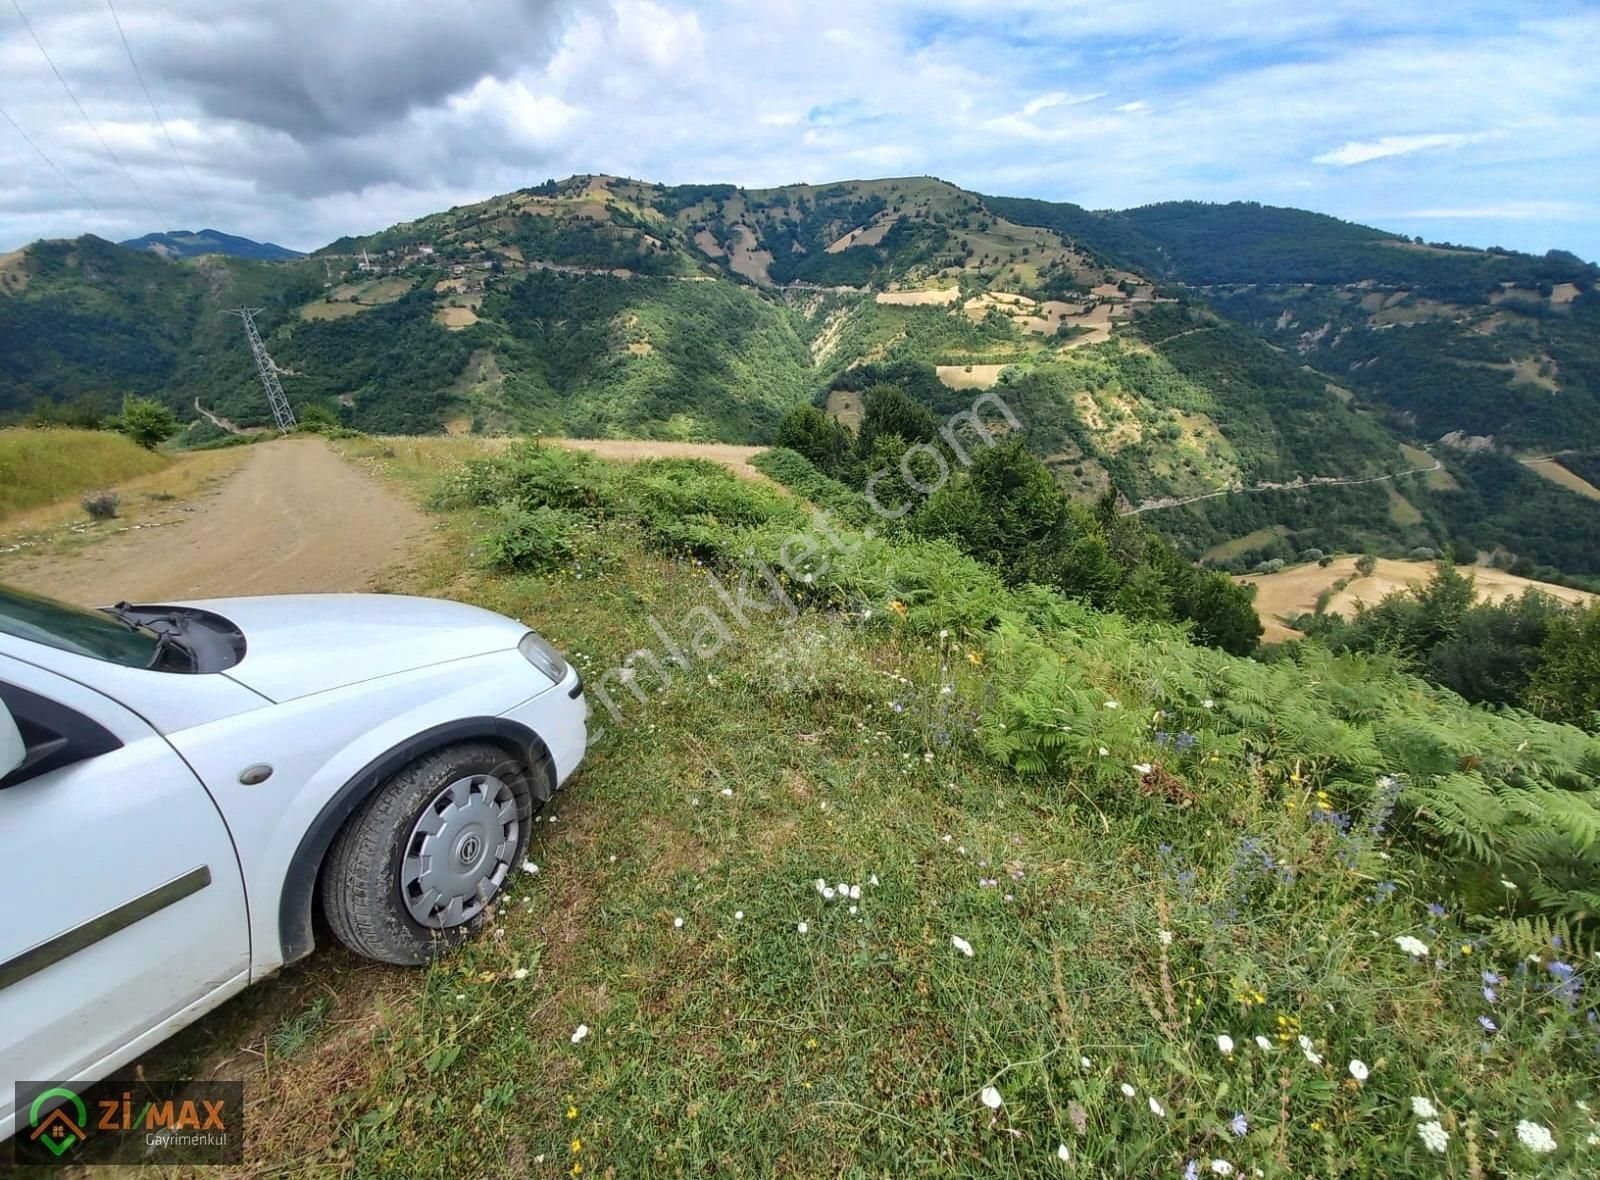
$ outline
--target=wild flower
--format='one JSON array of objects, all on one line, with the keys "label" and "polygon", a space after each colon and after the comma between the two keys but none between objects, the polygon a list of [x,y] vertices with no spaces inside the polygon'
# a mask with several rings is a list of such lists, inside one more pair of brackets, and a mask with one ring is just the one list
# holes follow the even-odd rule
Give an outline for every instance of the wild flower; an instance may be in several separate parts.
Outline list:
[{"label": "wild flower", "polygon": [[1419,1119],[1434,1120],[1438,1118],[1438,1112],[1431,1100],[1424,1096],[1413,1096],[1410,1101],[1413,1115]]},{"label": "wild flower", "polygon": [[1163,929],[1158,931],[1158,940],[1163,947],[1170,946],[1173,940],[1173,933],[1169,930]]},{"label": "wild flower", "polygon": [[802,935],[808,934],[808,923],[804,921],[800,921],[797,925],[797,932]]},{"label": "wild flower", "polygon": [[738,909],[734,914],[735,921],[742,921],[744,918],[744,911]]},{"label": "wild flower", "polygon": [[1241,1112],[1236,1112],[1228,1124],[1229,1129],[1234,1136],[1242,1137],[1249,1133],[1249,1123],[1247,1117]]},{"label": "wild flower", "polygon": [[1541,1124],[1526,1120],[1517,1122],[1516,1131],[1518,1139],[1531,1151],[1537,1154],[1546,1154],[1556,1151],[1557,1144],[1550,1130]]},{"label": "wild flower", "polygon": [[523,872],[531,874],[536,874],[540,871],[538,865],[530,860],[525,859],[522,863],[520,867]]},{"label": "wild flower", "polygon": [[1119,1088],[1124,1097],[1132,1099],[1136,1094],[1136,1089],[1130,1084],[1126,1083],[1122,1083]]},{"label": "wild flower", "polygon": [[1267,1053],[1272,1052],[1272,1045],[1269,1039],[1262,1035],[1256,1035],[1254,1039],[1257,1046],[1262,1052]]},{"label": "wild flower", "polygon": [[1447,910],[1443,905],[1437,902],[1428,903],[1427,909],[1430,914],[1438,919],[1447,916]]},{"label": "wild flower", "polygon": [[577,1044],[583,1041],[589,1035],[589,1030],[588,1025],[580,1023],[571,1035],[571,1043]]},{"label": "wild flower", "polygon": [[1437,1120],[1429,1120],[1418,1125],[1417,1132],[1419,1137],[1427,1149],[1435,1153],[1442,1154],[1447,1150],[1449,1141],[1449,1134]]},{"label": "wild flower", "polygon": [[992,1086],[985,1086],[980,1093],[980,1099],[985,1106],[992,1110],[997,1110],[1003,1105],[1003,1099],[998,1089]]},{"label": "wild flower", "polygon": [[673,922],[674,928],[682,928],[684,924],[684,919],[681,917],[675,917]]},{"label": "wild flower", "polygon": [[1163,1106],[1154,1096],[1148,1097],[1148,1105],[1151,1113],[1157,1117],[1165,1117],[1165,1111]]},{"label": "wild flower", "polygon": [[1394,942],[1401,950],[1415,958],[1427,957],[1430,952],[1427,945],[1413,936],[1407,935],[1402,935],[1394,938]]},{"label": "wild flower", "polygon": [[1477,1019],[1478,1024],[1482,1027],[1485,1032],[1492,1033],[1497,1032],[1497,1026],[1493,1019],[1487,1015],[1480,1015]]},{"label": "wild flower", "polygon": [[1107,700],[1104,704],[1104,708],[1114,710],[1120,708],[1120,702],[1113,700]]},{"label": "wild flower", "polygon": [[1148,763],[1135,763],[1132,768],[1142,776],[1150,775],[1152,768],[1152,764]]},{"label": "wild flower", "polygon": [[518,980],[523,980],[527,978],[529,974],[529,969],[518,967],[513,973],[513,979]]},{"label": "wild flower", "polygon": [[1086,1070],[1092,1067],[1091,1059],[1087,1055],[1083,1056],[1080,1056],[1080,1066]]},{"label": "wild flower", "polygon": [[972,945],[966,940],[959,936],[951,935],[951,944],[966,957],[970,958],[974,956],[974,951]]},{"label": "wild flower", "polygon": [[1348,1069],[1351,1076],[1358,1082],[1364,1082],[1369,1076],[1369,1069],[1367,1065],[1358,1059],[1353,1059],[1349,1062]]},{"label": "wild flower", "polygon": [[1065,1143],[1059,1143],[1056,1152],[1058,1159],[1064,1162],[1069,1162],[1071,1158],[1071,1154],[1069,1149]]},{"label": "wild flower", "polygon": [[1209,1170],[1215,1175],[1223,1176],[1232,1175],[1236,1169],[1228,1160],[1217,1158],[1211,1160],[1209,1166]]},{"label": "wild flower", "polygon": [[1198,1180],[1199,1176],[1199,1166],[1197,1160],[1191,1159],[1187,1161],[1183,1175],[1183,1180]]},{"label": "wild flower", "polygon": [[1314,1043],[1310,1037],[1302,1034],[1298,1038],[1298,1043],[1307,1061],[1314,1065],[1323,1065],[1323,1057],[1315,1051]]},{"label": "wild flower", "polygon": [[1223,1033],[1216,1036],[1216,1043],[1219,1050],[1224,1056],[1229,1056],[1234,1052],[1235,1044],[1231,1036],[1226,1033]]}]

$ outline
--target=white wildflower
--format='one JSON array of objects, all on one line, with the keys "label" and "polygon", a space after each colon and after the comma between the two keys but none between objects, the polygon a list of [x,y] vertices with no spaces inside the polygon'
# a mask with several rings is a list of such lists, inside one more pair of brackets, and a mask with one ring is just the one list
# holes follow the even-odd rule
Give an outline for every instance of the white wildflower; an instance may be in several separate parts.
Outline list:
[{"label": "white wildflower", "polygon": [[1263,1052],[1271,1052],[1273,1047],[1268,1038],[1262,1035],[1257,1035],[1254,1039],[1257,1046]]},{"label": "white wildflower", "polygon": [[721,789],[720,793],[722,797],[728,798],[732,797],[734,792],[731,788],[725,787]]},{"label": "white wildflower", "polygon": [[848,884],[841,882],[835,886],[836,893],[843,895],[847,895],[849,890]]},{"label": "white wildflower", "polygon": [[674,928],[682,928],[684,924],[684,919],[681,917],[675,917],[673,922]]},{"label": "white wildflower", "polygon": [[1115,700],[1106,700],[1104,707],[1108,709],[1116,709],[1120,708],[1120,703]]},{"label": "white wildflower", "polygon": [[1098,749],[1099,756],[1104,757],[1109,756],[1110,750],[1104,746],[1100,746]]},{"label": "white wildflower", "polygon": [[836,895],[835,889],[830,886],[824,886],[822,890],[822,895],[824,899],[830,901],[834,899]]},{"label": "white wildflower", "polygon": [[1428,956],[1430,952],[1427,945],[1415,937],[1408,935],[1400,935],[1393,940],[1399,949],[1415,958],[1422,958]]},{"label": "white wildflower", "polygon": [[1148,1105],[1151,1113],[1157,1117],[1164,1117],[1165,1113],[1164,1106],[1153,1096],[1148,1098]]},{"label": "white wildflower", "polygon": [[1166,947],[1170,946],[1173,940],[1173,935],[1171,931],[1163,929],[1158,931],[1158,938],[1162,946]]},{"label": "white wildflower", "polygon": [[587,1025],[580,1023],[571,1035],[571,1043],[577,1044],[583,1041],[589,1035],[589,1029]]},{"label": "white wildflower", "polygon": [[1230,1055],[1234,1052],[1235,1044],[1230,1035],[1224,1033],[1216,1036],[1216,1043],[1219,1051],[1225,1055]]},{"label": "white wildflower", "polygon": [[1086,1056],[1080,1056],[1080,1066],[1084,1069],[1088,1069],[1092,1067],[1092,1063],[1090,1058]]},{"label": "white wildflower", "polygon": [[1151,773],[1152,767],[1151,763],[1135,763],[1132,767],[1141,775],[1147,775]]},{"label": "white wildflower", "polygon": [[992,1086],[985,1086],[980,1093],[980,1099],[985,1106],[992,1110],[997,1110],[1003,1105],[1003,1100],[998,1089]]},{"label": "white wildflower", "polygon": [[881,883],[878,877],[875,873],[869,876],[868,885],[877,886]]},{"label": "white wildflower", "polygon": [[742,921],[744,918],[744,911],[740,910],[736,910],[734,915],[735,921]]},{"label": "white wildflower", "polygon": [[1518,1139],[1531,1151],[1538,1154],[1546,1154],[1556,1151],[1557,1144],[1550,1130],[1541,1124],[1526,1120],[1517,1122],[1516,1131]]},{"label": "white wildflower", "polygon": [[1069,1162],[1071,1158],[1071,1154],[1069,1149],[1065,1143],[1059,1143],[1057,1150],[1057,1158],[1063,1162]]},{"label": "white wildflower", "polygon": [[972,945],[966,940],[959,936],[951,935],[951,944],[965,956],[971,958],[975,954]]},{"label": "white wildflower", "polygon": [[1447,1150],[1449,1139],[1449,1134],[1436,1119],[1420,1123],[1416,1131],[1427,1149],[1435,1153],[1442,1154]]},{"label": "white wildflower", "polygon": [[529,974],[529,970],[526,968],[517,968],[513,973],[513,978],[516,980],[523,980],[527,978]]},{"label": "white wildflower", "polygon": [[1131,1084],[1123,1083],[1119,1087],[1122,1094],[1128,1098],[1133,1098],[1137,1092]]},{"label": "white wildflower", "polygon": [[814,883],[815,890],[821,895],[827,887],[828,887],[826,881],[821,878],[817,878]]},{"label": "white wildflower", "polygon": [[1202,701],[1202,707],[1209,710],[1214,708],[1215,701],[1211,698],[1207,698]]},{"label": "white wildflower", "polygon": [[848,895],[851,900],[858,900],[861,896],[861,887],[856,884],[852,884],[849,888]]},{"label": "white wildflower", "polygon": [[855,916],[858,912],[858,906],[852,904],[849,908],[848,913]]},{"label": "white wildflower", "polygon": [[808,923],[802,921],[797,924],[797,932],[803,935],[808,933]]},{"label": "white wildflower", "polygon": [[1209,1170],[1215,1175],[1225,1176],[1234,1174],[1234,1167],[1228,1160],[1220,1159],[1212,1159],[1209,1164]]},{"label": "white wildflower", "polygon": [[1354,1079],[1359,1082],[1364,1082],[1369,1077],[1369,1070],[1366,1064],[1358,1059],[1352,1059],[1349,1063],[1348,1068],[1349,1072]]},{"label": "white wildflower", "polygon": [[1323,1057],[1315,1051],[1314,1043],[1310,1037],[1302,1034],[1298,1038],[1298,1042],[1308,1062],[1314,1065],[1323,1065]]},{"label": "white wildflower", "polygon": [[538,865],[530,860],[525,859],[520,866],[522,871],[531,874],[536,874],[540,871]]},{"label": "white wildflower", "polygon": [[1500,883],[1506,890],[1514,892],[1518,890],[1518,886],[1513,882],[1507,879],[1501,879]]},{"label": "white wildflower", "polygon": [[1432,1120],[1438,1118],[1438,1112],[1431,1100],[1424,1096],[1413,1096],[1410,1101],[1413,1114],[1417,1119]]}]

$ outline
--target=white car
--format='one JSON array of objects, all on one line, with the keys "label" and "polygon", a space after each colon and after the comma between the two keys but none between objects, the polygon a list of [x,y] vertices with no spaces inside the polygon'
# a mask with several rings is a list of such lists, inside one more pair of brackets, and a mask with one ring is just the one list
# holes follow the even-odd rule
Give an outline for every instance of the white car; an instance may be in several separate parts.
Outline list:
[{"label": "white car", "polygon": [[251,983],[312,951],[314,907],[340,941],[361,954],[393,964],[419,964],[469,933],[524,858],[533,816],[574,771],[585,752],[587,711],[581,677],[544,639],[512,619],[455,602],[384,595],[279,596],[85,610],[0,586],[0,896],[7,897],[0,941],[0,1143],[15,1130],[15,1081],[96,1081]]}]

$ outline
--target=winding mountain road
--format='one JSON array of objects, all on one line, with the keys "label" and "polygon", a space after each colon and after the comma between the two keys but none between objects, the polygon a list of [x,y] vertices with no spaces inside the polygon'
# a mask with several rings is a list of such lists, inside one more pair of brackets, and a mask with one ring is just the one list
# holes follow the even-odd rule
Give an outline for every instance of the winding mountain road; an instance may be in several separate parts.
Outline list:
[{"label": "winding mountain road", "polygon": [[255,445],[245,463],[212,494],[195,502],[184,516],[160,526],[126,531],[73,551],[20,558],[0,568],[1,581],[84,605],[103,605],[121,600],[149,602],[241,595],[371,589],[389,568],[406,561],[427,534],[425,520],[417,509],[339,458],[320,438],[293,438]]}]

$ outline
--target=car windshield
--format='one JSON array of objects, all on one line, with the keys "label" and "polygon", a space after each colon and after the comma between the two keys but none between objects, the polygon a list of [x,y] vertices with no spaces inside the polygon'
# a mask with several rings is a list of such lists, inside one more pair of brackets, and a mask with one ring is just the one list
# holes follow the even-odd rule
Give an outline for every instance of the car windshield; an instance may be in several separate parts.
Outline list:
[{"label": "car windshield", "polygon": [[131,667],[144,668],[151,666],[160,638],[148,628],[123,622],[103,611],[85,609],[0,584],[0,632],[69,652]]}]

